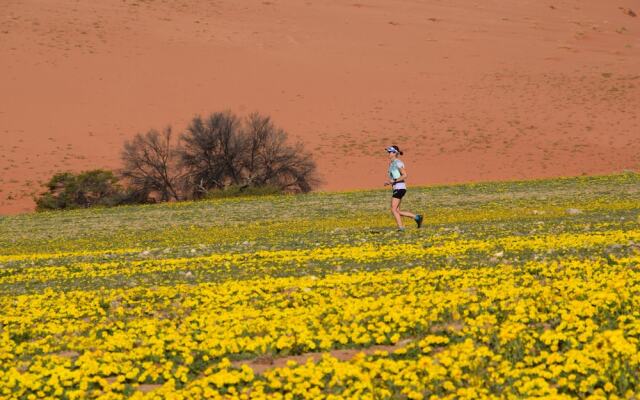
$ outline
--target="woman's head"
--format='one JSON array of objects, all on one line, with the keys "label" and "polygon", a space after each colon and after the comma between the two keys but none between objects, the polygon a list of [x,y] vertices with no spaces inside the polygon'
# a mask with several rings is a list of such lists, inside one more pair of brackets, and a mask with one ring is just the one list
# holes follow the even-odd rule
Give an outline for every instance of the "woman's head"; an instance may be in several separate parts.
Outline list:
[{"label": "woman's head", "polygon": [[388,153],[390,157],[390,158],[400,156],[398,155],[403,155],[403,153],[396,144],[388,147],[387,146],[386,150]]}]

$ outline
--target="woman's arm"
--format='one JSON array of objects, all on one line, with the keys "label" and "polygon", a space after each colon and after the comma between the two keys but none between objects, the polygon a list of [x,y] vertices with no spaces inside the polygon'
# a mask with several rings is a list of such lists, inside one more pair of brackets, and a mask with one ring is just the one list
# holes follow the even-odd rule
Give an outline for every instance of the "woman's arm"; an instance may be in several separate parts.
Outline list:
[{"label": "woman's arm", "polygon": [[401,176],[397,179],[395,180],[399,181],[402,180],[406,180],[408,175],[407,174],[406,170],[403,166],[400,170]]},{"label": "woman's arm", "polygon": [[400,170],[401,176],[396,179],[391,179],[387,182],[385,182],[385,186],[388,185],[393,185],[393,183],[400,181],[404,181],[407,177],[408,176],[404,167],[403,166]]}]

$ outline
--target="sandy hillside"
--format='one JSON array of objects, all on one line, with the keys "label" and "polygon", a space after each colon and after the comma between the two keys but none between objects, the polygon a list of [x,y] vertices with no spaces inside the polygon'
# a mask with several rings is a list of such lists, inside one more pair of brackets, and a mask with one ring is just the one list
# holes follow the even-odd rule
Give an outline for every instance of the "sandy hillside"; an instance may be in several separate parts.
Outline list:
[{"label": "sandy hillside", "polygon": [[269,115],[316,154],[325,190],[381,187],[387,160],[382,148],[392,142],[406,149],[405,161],[413,184],[603,173],[640,168],[640,6],[633,0],[353,0],[248,0],[2,0],[0,15],[0,214],[32,210],[31,194],[57,170],[118,167],[122,141],[136,133],[170,124],[182,130],[194,114],[229,109],[242,114],[257,110]]}]

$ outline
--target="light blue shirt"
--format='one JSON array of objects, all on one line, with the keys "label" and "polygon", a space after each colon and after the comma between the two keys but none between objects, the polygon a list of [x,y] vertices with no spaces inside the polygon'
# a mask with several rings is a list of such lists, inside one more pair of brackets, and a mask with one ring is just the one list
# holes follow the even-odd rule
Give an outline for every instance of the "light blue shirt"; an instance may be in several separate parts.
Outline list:
[{"label": "light blue shirt", "polygon": [[[404,163],[399,159],[394,159],[389,166],[388,172],[391,179],[399,179],[401,176],[401,168],[405,167]],[[406,189],[406,186],[404,182],[393,184],[392,189]]]}]

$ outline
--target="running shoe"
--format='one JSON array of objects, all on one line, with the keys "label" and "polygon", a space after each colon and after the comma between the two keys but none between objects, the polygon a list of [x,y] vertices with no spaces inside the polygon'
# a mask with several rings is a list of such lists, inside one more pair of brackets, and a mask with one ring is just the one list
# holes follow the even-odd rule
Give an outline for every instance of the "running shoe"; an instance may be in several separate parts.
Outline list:
[{"label": "running shoe", "polygon": [[414,218],[414,219],[417,224],[417,228],[420,228],[422,225],[423,220],[423,216],[419,214]]}]

